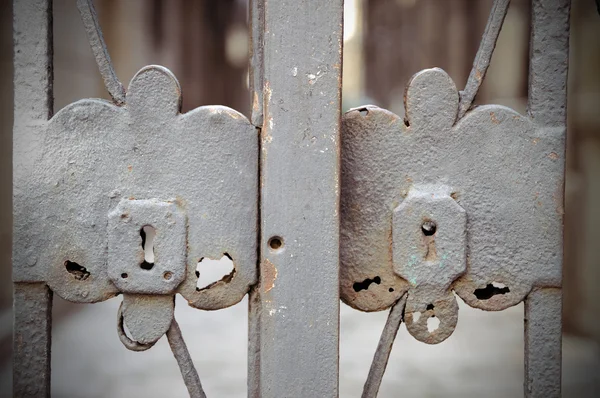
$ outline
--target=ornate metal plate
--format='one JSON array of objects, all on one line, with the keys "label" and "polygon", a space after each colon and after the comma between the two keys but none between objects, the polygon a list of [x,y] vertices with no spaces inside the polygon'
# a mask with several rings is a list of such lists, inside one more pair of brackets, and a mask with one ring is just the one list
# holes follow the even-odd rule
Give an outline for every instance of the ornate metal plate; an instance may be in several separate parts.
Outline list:
[{"label": "ornate metal plate", "polygon": [[[386,110],[370,106],[349,111],[343,118],[342,150],[341,297],[347,304],[364,311],[378,311],[388,308],[408,291],[406,315],[408,329],[416,338],[429,343],[437,343],[448,337],[455,327],[458,308],[451,290],[472,306],[488,310],[502,310],[523,300],[534,286],[560,287],[562,251],[560,244],[563,204],[564,136],[539,129],[527,118],[504,106],[490,105],[477,107],[457,121],[459,94],[451,78],[442,69],[429,69],[416,74],[409,83],[405,95],[406,120]],[[437,330],[429,332],[422,322],[435,315],[441,322]],[[412,316],[415,312],[421,315],[418,322]]]}]

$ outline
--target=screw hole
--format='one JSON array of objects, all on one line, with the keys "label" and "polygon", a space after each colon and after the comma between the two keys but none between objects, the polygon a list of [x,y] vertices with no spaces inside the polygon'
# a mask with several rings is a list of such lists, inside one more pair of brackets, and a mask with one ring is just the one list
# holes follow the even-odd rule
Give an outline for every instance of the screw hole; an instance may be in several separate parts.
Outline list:
[{"label": "screw hole", "polygon": [[426,236],[431,236],[435,234],[437,229],[435,222],[431,221],[426,221],[421,225],[422,233]]},{"label": "screw hole", "polygon": [[128,274],[126,273],[122,273],[121,276],[121,278],[125,279],[128,278]]},{"label": "screw hole", "polygon": [[270,237],[268,244],[271,249],[276,250],[280,249],[283,245],[283,243],[282,238],[276,236],[271,238]]},{"label": "screw hole", "polygon": [[163,274],[163,278],[166,280],[170,280],[172,277],[172,273],[168,271]]}]

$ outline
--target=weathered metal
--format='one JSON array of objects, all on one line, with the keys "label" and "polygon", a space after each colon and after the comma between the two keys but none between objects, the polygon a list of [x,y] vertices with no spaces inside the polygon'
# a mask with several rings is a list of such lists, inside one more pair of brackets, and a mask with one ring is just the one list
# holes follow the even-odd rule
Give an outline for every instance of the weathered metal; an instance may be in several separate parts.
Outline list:
[{"label": "weathered metal", "polygon": [[[570,0],[532,0],[531,32],[528,106],[527,114],[543,137],[566,137],[567,95],[567,78],[569,59],[569,38]],[[557,397],[561,396],[562,298],[562,290],[558,288],[538,288],[531,292],[525,301],[525,396],[529,398],[538,397]],[[564,187],[563,170],[558,177],[555,199],[557,208],[557,217],[560,221],[559,234],[553,241],[557,249],[557,258],[562,264],[563,250],[563,232],[562,225],[564,210]],[[564,166],[565,149],[564,144],[550,157],[557,157]],[[539,261],[538,266],[544,265]]]},{"label": "weathered metal", "polygon": [[[16,79],[14,258],[16,333],[15,393],[49,392],[49,373],[36,366],[30,368],[39,372],[39,387],[27,387],[31,370],[23,368],[33,358],[44,356],[39,364],[49,364],[50,293],[45,284],[66,300],[85,303],[101,301],[123,293],[117,324],[120,339],[127,348],[138,351],[148,349],[167,332],[191,396],[203,396],[200,384],[174,319],[174,294],[181,293],[196,308],[214,310],[238,303],[257,280],[256,255],[258,211],[258,142],[255,128],[242,114],[222,106],[203,107],[181,115],[181,87],[170,71],[160,66],[143,67],[133,78],[124,98],[120,97],[119,83],[114,74],[91,3],[80,0],[79,5],[99,66],[115,104],[100,100],[82,100],[67,106],[46,122],[51,113],[51,101],[42,97],[51,89],[50,27],[50,4],[41,0],[34,4],[15,3]],[[229,256],[234,264],[233,273],[204,288],[198,288],[198,262],[203,258],[219,258]],[[40,289],[46,289],[47,294],[36,294],[40,302],[24,301]],[[35,321],[25,317],[45,314],[47,322]],[[155,232],[151,243],[145,239],[147,226]],[[147,244],[152,246],[152,262],[146,260]],[[44,19],[41,32],[30,22]],[[40,311],[27,311],[32,304],[41,305]],[[45,64],[34,61],[42,55],[46,55]]]},{"label": "weathered metal", "polygon": [[260,397],[336,397],[338,393],[339,286],[338,281],[339,134],[340,124],[342,31],[343,2],[339,0],[322,2],[285,0],[271,2],[261,1],[264,12],[263,83],[263,123],[261,131],[261,249],[260,283],[250,301],[251,308],[250,331],[260,336],[250,336],[249,384],[259,386],[250,390]]},{"label": "weathered metal", "polygon": [[77,0],[77,6],[80,12],[81,18],[86,31],[91,48],[94,55],[106,88],[116,104],[121,105],[125,103],[126,99],[126,94],[125,89],[116,75],[101,31],[96,12],[92,0]]},{"label": "weathered metal", "polygon": [[504,21],[511,0],[494,0],[490,14],[480,45],[473,63],[473,67],[469,76],[464,90],[460,92],[460,100],[458,114],[458,119],[462,118],[466,112],[470,109],[477,93],[484,79]]},{"label": "weathered metal", "polygon": [[[14,253],[14,396],[47,396],[50,392],[51,303],[53,291],[69,301],[90,303],[124,295],[117,314],[118,337],[130,351],[149,350],[165,333],[191,397],[206,397],[174,315],[174,295],[180,293],[195,308],[213,310],[236,304],[250,291],[248,396],[338,396],[339,299],[364,312],[391,308],[362,396],[376,396],[401,321],[417,340],[437,344],[451,335],[459,318],[455,293],[473,307],[498,311],[525,300],[525,396],[530,397],[560,396],[562,234],[569,0],[533,0],[529,101],[527,117],[498,104],[470,108],[484,76],[510,0],[495,0],[466,89],[460,93],[445,71],[435,68],[417,73],[408,84],[405,96],[406,119],[372,105],[351,110],[340,120],[343,1],[250,1],[252,121],[230,108],[209,105],[181,115],[181,87],[171,72],[160,66],[143,67],[125,90],[114,73],[91,0],[77,0],[99,69],[114,103],[89,99],[70,104],[52,117],[52,9],[50,0],[15,1]],[[234,272],[204,288],[197,287],[199,260],[224,256],[233,259]]]},{"label": "weathered metal", "polygon": [[[47,281],[51,288],[65,299],[78,302],[93,302],[107,299],[119,292],[162,294],[178,290],[193,306],[204,309],[216,309],[235,304],[242,298],[256,279],[255,261],[257,162],[257,144],[254,129],[244,116],[228,108],[216,106],[199,108],[184,115],[178,114],[181,101],[180,87],[172,74],[166,68],[151,66],[142,69],[133,79],[128,90],[126,107],[118,107],[101,100],[81,100],[64,108],[46,125],[41,150],[28,153],[35,163],[20,170],[25,177],[17,182],[23,193],[18,202],[37,206],[35,211],[15,211],[15,236],[27,239],[15,239],[15,259],[22,262],[32,250],[44,252],[33,267],[16,267],[15,281]],[[196,289],[196,265],[202,257],[219,258],[226,252],[233,258],[235,269],[233,277],[200,291]],[[152,270],[124,269],[142,263],[141,225],[156,223],[156,263]],[[78,264],[89,276],[81,278],[66,262]]]},{"label": "weathered metal", "polygon": [[[30,205],[20,200],[26,193],[21,183],[26,178],[22,168],[31,167],[34,161],[29,155],[30,151],[39,149],[45,122],[53,115],[52,25],[52,4],[50,0],[15,1],[13,5],[14,20],[14,125],[13,148],[13,208],[15,213],[30,210]],[[42,282],[36,283],[14,283],[13,308],[14,319],[13,340],[13,396],[18,397],[31,397],[50,396],[50,381],[52,306],[53,292]],[[13,276],[17,268],[35,267],[42,252],[31,251],[19,257],[13,256]],[[13,231],[18,228],[20,220],[15,218],[13,224]],[[19,240],[18,235],[13,235],[13,241]]]},{"label": "weathered metal", "polygon": [[190,397],[193,398],[206,398],[206,395],[202,387],[201,383],[186,345],[177,322],[173,319],[172,323],[166,334],[172,351],[178,363],[179,367]]},{"label": "weathered metal", "polygon": [[[460,96],[450,77],[440,69],[428,69],[413,76],[405,90],[405,120],[390,112],[373,106],[357,108],[344,115],[342,127],[341,264],[341,300],[364,312],[387,309],[408,293],[404,317],[409,332],[416,338],[427,343],[440,343],[453,332],[458,316],[458,307],[452,291],[471,306],[487,310],[501,310],[526,300],[526,396],[560,396],[560,367],[562,232],[564,175],[566,77],[568,62],[568,0],[536,1],[532,9],[532,50],[528,116],[523,116],[503,106],[487,105],[469,109],[485,72],[506,11],[507,1],[495,1],[468,86]],[[382,341],[395,334],[398,321],[385,326]],[[363,396],[376,396],[377,389],[367,382]],[[386,367],[380,355],[376,355],[372,368]],[[427,326],[432,318],[439,322],[437,328]]]},{"label": "weathered metal", "polygon": [[[544,135],[529,119],[503,106],[487,105],[476,108],[455,124],[459,94],[451,79],[440,68],[419,72],[409,83],[406,94],[406,122],[390,112],[374,107],[350,111],[344,117],[342,192],[341,294],[344,301],[355,308],[371,311],[387,308],[416,283],[402,278],[393,268],[403,265],[394,263],[396,252],[408,241],[393,242],[392,216],[395,208],[417,192],[433,195],[440,190],[465,211],[467,216],[466,273],[451,284],[456,293],[471,306],[491,310],[501,310],[522,301],[533,286],[560,287],[561,255],[560,241],[562,220],[562,180],[564,164],[564,135]],[[403,212],[416,211],[424,223],[431,216],[422,210],[410,207]],[[380,281],[358,290],[355,284],[379,277]],[[455,261],[466,261],[455,251],[464,249],[464,245],[457,245],[449,254],[458,256]],[[418,224],[410,233],[426,237]],[[487,287],[495,283],[505,285],[508,289]],[[458,225],[449,224],[451,238]],[[438,228],[433,239],[445,233],[442,228]],[[439,273],[444,274],[448,268],[440,267]],[[419,259],[426,259],[426,250]]]},{"label": "weathered metal", "polygon": [[367,379],[364,385],[362,396],[364,398],[376,397],[380,387],[382,380],[396,336],[404,316],[406,301],[406,294],[392,306],[377,347],[369,372]]}]

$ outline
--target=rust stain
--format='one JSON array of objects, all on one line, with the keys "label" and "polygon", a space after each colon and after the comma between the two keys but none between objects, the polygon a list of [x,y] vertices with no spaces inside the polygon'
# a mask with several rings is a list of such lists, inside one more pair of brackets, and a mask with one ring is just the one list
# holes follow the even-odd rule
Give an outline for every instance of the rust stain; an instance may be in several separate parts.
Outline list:
[{"label": "rust stain", "polygon": [[540,139],[538,138],[534,138],[532,141],[533,144],[536,145],[537,145]]},{"label": "rust stain", "polygon": [[478,69],[476,69],[475,72],[475,76],[476,80],[481,81],[483,77],[483,76],[482,72]]},{"label": "rust stain", "polygon": [[560,182],[557,187],[557,188],[552,196],[553,200],[555,204],[555,210],[558,215],[562,217],[564,214],[564,195],[563,184],[564,183]]},{"label": "rust stain", "polygon": [[255,91],[253,95],[253,110],[256,112],[260,111],[259,110],[259,104],[258,93]]},{"label": "rust stain", "polygon": [[127,168],[129,172],[131,172],[133,168],[133,166],[132,165],[128,165]]},{"label": "rust stain", "polygon": [[559,155],[557,153],[553,152],[552,151],[549,155],[548,153],[548,158],[552,159],[550,160],[555,160],[559,159]]},{"label": "rust stain", "polygon": [[275,284],[275,280],[277,279],[278,272],[274,264],[269,260],[265,259],[262,267],[263,281],[262,285],[263,287],[263,293],[267,293],[273,288]]},{"label": "rust stain", "polygon": [[490,116],[491,120],[494,124],[499,124],[500,122],[497,118],[495,114],[495,112],[490,112]]}]

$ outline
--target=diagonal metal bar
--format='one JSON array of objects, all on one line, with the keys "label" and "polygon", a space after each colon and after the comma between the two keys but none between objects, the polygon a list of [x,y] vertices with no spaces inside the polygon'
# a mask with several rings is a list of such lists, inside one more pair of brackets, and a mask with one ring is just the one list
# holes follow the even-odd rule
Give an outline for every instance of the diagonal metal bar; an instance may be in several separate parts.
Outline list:
[{"label": "diagonal metal bar", "polygon": [[362,398],[374,398],[377,396],[393,345],[396,336],[403,319],[407,296],[405,293],[391,308],[370,368],[368,376],[363,389]]},{"label": "diagonal metal bar", "polygon": [[117,77],[112,64],[102,33],[94,6],[92,0],[77,0],[77,4],[85,29],[87,33],[91,48],[96,60],[100,72],[107,90],[117,105],[121,105],[125,103],[125,89]]},{"label": "diagonal metal bar", "polygon": [[465,88],[461,93],[457,120],[463,117],[471,106],[484,79],[488,67],[507,12],[510,0],[494,0],[484,33],[469,76]]},{"label": "diagonal metal bar", "polygon": [[170,327],[166,334],[171,349],[178,363],[185,384],[191,398],[206,398],[206,395],[202,387],[201,382],[190,355],[182,335],[178,324],[174,318]]}]

